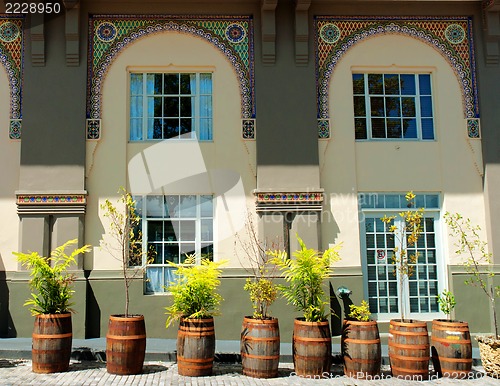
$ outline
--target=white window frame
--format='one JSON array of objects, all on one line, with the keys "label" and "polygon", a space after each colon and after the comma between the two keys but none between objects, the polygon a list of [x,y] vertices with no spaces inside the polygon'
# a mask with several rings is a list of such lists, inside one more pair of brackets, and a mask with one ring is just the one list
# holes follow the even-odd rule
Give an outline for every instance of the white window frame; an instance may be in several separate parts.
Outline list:
[{"label": "white window frame", "polygon": [[[214,102],[213,83],[214,75],[213,71],[161,71],[146,71],[134,70],[128,72],[128,116],[129,138],[130,142],[160,141],[165,140],[200,140],[199,136],[200,128],[200,96],[210,95],[211,101],[212,116],[210,117],[211,135],[209,139],[201,140],[208,142],[213,141],[213,110]],[[189,95],[193,98],[195,103],[193,120],[194,126],[189,134],[181,134],[180,132],[178,137],[164,138],[148,138],[148,120],[155,117],[148,117],[148,97],[161,97],[162,99],[168,96],[174,96],[181,97],[182,95],[186,97]],[[147,94],[147,76],[156,74],[169,75],[174,74],[181,75],[192,74],[196,75],[196,88],[197,92],[193,94]],[[143,79],[142,84],[142,111],[142,139],[132,139],[132,127],[131,120],[139,117],[131,117],[132,96],[140,96],[138,95],[132,95],[131,84],[131,77],[133,74],[138,75],[142,75]],[[200,94],[200,74],[211,74],[211,86],[212,90],[211,94]]]},{"label": "white window frame", "polygon": [[[436,141],[436,127],[435,102],[434,104],[435,95],[433,82],[434,74],[431,72],[407,72],[395,71],[391,72],[385,71],[376,71],[362,72],[356,71],[351,74],[351,80],[353,75],[364,75],[364,81],[365,117],[359,117],[354,114],[354,119],[361,118],[365,118],[366,122],[367,138],[362,139],[355,138],[355,141],[360,142],[399,141],[412,141],[431,142]],[[415,95],[411,95],[415,100],[415,114],[417,138],[380,138],[372,136],[372,116],[371,111],[370,96],[379,96],[384,98],[394,96],[405,97],[401,94],[369,94],[369,87],[368,76],[373,74],[378,75],[413,75],[415,78]],[[433,139],[422,139],[422,121],[420,99],[420,85],[418,79],[419,75],[430,75],[430,94],[432,111],[433,131]],[[354,94],[354,88],[352,88],[353,96],[353,104],[354,102],[354,96],[359,96],[362,94]],[[384,119],[388,118],[385,111],[385,101],[384,104]],[[387,135],[387,123],[385,126]],[[422,119],[428,119],[427,116]]]},{"label": "white window frame", "polygon": [[[148,236],[148,224],[152,221],[167,221],[171,220],[190,221],[195,221],[195,240],[194,240],[196,260],[196,264],[201,264],[201,254],[202,244],[212,244],[212,259],[215,260],[216,250],[216,234],[215,225],[216,199],[213,194],[190,194],[168,194],[134,195],[134,199],[139,196],[142,197],[141,218],[142,243],[143,259],[143,265],[146,271],[145,274],[147,278],[148,267],[158,268],[162,268],[162,273],[165,268],[171,267],[167,263],[157,264],[147,264]],[[147,196],[159,196],[163,197],[168,196],[196,196],[196,215],[192,217],[147,217]],[[201,196],[212,196],[212,217],[201,216]],[[201,233],[202,227],[202,220],[212,219],[212,241],[202,240]],[[168,289],[158,292],[147,291],[147,283],[144,283],[144,295],[169,295]],[[162,245],[165,240],[161,240]]]},{"label": "white window frame", "polygon": [[[368,272],[365,219],[366,217],[381,218],[385,215],[389,216],[395,215],[399,218],[398,213],[406,209],[391,208],[387,209],[373,208],[362,208],[359,213],[360,215],[360,238],[362,271],[364,279],[363,281],[364,299],[369,300],[369,289]],[[442,220],[439,208],[430,208],[424,210],[424,218],[433,218],[434,222],[435,243],[436,257],[437,281],[438,285],[437,292],[439,294],[448,287],[446,272],[446,262],[444,258],[443,247]],[[428,320],[428,321],[439,318],[444,318],[445,314],[440,311],[424,313],[412,313],[410,307],[410,300],[408,279],[405,280],[406,288],[405,292],[406,296],[406,311],[405,318],[410,319]],[[372,314],[373,319],[383,322],[387,322],[393,319],[400,319],[401,315],[400,310],[396,313],[382,313]],[[401,292],[399,279],[396,279],[398,295],[398,300]],[[392,275],[392,270],[387,274]],[[362,193],[365,194],[376,194],[374,193]],[[397,195],[402,193],[393,193]]]}]

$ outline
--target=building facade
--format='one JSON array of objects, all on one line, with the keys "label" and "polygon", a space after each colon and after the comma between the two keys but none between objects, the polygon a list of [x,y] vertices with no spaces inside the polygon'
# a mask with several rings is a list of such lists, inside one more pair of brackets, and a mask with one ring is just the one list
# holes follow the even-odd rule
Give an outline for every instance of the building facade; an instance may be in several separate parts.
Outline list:
[{"label": "building facade", "polygon": [[[165,329],[164,307],[170,303],[167,285],[173,276],[168,261],[182,262],[187,254],[227,260],[220,291],[225,300],[216,321],[218,339],[239,340],[241,318],[252,310],[243,288],[250,263],[241,242],[248,241],[248,217],[261,240],[277,240],[290,251],[297,249],[296,233],[311,247],[322,249],[342,242],[341,261],[335,264],[329,288],[348,287],[353,301],[369,300],[371,310],[385,332],[390,318],[399,317],[398,300],[403,295],[410,317],[426,320],[442,317],[435,297],[445,289],[453,290],[458,301],[455,317],[469,322],[473,333],[491,332],[493,323],[487,300],[477,288],[464,286],[466,276],[443,218],[445,212],[458,212],[478,224],[494,260],[500,248],[500,203],[495,194],[500,182],[500,130],[499,1],[352,1],[332,0],[144,1],[129,2],[72,0],[24,12],[7,3],[0,8],[0,157],[4,166],[0,188],[0,334],[4,337],[30,337],[33,322],[23,304],[29,293],[29,275],[15,260],[12,251],[37,251],[44,254],[71,238],[92,246],[92,251],[79,259],[76,266],[74,335],[88,338],[105,336],[109,314],[123,313],[124,292],[119,263],[99,241],[109,239],[109,225],[100,205],[107,199],[116,200],[120,186],[132,192],[142,219],[143,247],[157,251],[142,280],[134,280],[131,289],[131,312],[145,315],[149,337],[174,337],[177,331]],[[419,259],[414,274],[400,288],[391,259],[393,239],[379,218],[407,209],[405,193],[416,193],[416,206],[425,209],[422,240],[415,247]],[[290,307],[279,299],[272,311],[280,320],[283,340],[290,340],[293,321]],[[339,325],[339,319],[332,316],[332,325]]]}]

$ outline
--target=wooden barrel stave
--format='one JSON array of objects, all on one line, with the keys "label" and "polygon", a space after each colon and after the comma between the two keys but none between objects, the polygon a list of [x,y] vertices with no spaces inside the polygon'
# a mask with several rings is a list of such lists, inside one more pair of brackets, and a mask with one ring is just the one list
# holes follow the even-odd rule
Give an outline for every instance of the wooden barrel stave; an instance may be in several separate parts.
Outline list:
[{"label": "wooden barrel stave", "polygon": [[322,376],[326,373],[330,373],[331,359],[331,335],[328,321],[316,322],[306,322],[301,319],[295,319],[294,323],[293,342],[293,356],[295,373],[299,376]]},{"label": "wooden barrel stave", "polygon": [[32,370],[36,373],[46,373],[63,372],[68,370],[71,355],[72,341],[72,330],[71,313],[59,314],[36,315],[32,339]]},{"label": "wooden barrel stave", "polygon": [[108,332],[106,336],[106,367],[108,372],[112,374],[123,375],[127,375],[138,374],[142,372],[145,357],[146,343],[146,332],[144,318],[141,314],[128,317],[113,315],[109,317]]},{"label": "wooden barrel stave", "polygon": [[341,345],[344,362],[344,374],[355,378],[361,375],[364,379],[370,376],[375,376],[380,374],[381,362],[381,343],[377,323],[374,321],[367,322],[349,321],[345,321],[342,337]]},{"label": "wooden barrel stave", "polygon": [[280,352],[280,340],[278,320],[277,318],[262,320],[254,319],[250,317],[245,317],[242,326],[240,351],[242,358],[242,366],[243,374],[251,377],[260,378],[272,378],[277,377],[278,373]]},{"label": "wooden barrel stave", "polygon": [[434,367],[440,376],[462,379],[466,379],[469,375],[472,369],[472,346],[468,324],[465,322],[452,322],[445,320],[434,320],[432,326],[432,334],[431,338],[432,352],[432,359]]},{"label": "wooden barrel stave", "polygon": [[426,323],[415,321],[402,322],[398,320],[390,320],[390,326],[388,344],[392,375],[396,377],[404,377],[405,379],[420,380],[428,380],[429,374],[430,346]]},{"label": "wooden barrel stave", "polygon": [[208,376],[212,374],[214,356],[215,354],[215,335],[214,322],[213,318],[199,319],[193,319],[181,318],[179,326],[177,341],[177,355],[178,371],[179,375],[188,376]]}]

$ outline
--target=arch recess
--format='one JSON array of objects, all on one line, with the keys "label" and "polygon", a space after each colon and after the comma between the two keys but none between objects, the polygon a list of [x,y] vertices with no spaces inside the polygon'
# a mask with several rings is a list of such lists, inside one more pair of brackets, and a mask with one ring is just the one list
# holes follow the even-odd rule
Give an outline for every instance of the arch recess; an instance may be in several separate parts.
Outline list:
[{"label": "arch recess", "polygon": [[322,17],[317,17],[315,22],[317,42],[316,46],[317,86],[318,110],[318,119],[324,120],[329,118],[328,94],[330,79],[337,64],[348,51],[357,44],[364,40],[378,35],[395,34],[407,36],[423,42],[431,46],[441,54],[453,69],[461,88],[464,113],[465,118],[479,118],[478,102],[475,75],[475,64],[473,52],[472,27],[470,18],[431,18],[425,19],[409,18],[380,18],[346,17],[342,18]]},{"label": "arch recess", "polygon": [[228,17],[188,18],[152,16],[97,16],[90,19],[89,69],[87,107],[87,139],[97,139],[100,135],[100,128],[91,125],[100,125],[102,103],[101,99],[102,89],[107,72],[118,55],[129,45],[152,34],[168,32],[174,32],[188,34],[206,40],[224,54],[227,59],[231,64],[237,76],[239,84],[241,101],[241,119],[250,119],[255,117],[254,86],[253,24],[251,17]]}]

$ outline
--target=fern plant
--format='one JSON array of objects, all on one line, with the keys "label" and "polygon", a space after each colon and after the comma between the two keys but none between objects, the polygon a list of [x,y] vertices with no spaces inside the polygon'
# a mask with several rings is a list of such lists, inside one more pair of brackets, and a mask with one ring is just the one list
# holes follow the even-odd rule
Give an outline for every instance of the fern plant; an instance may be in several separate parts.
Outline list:
[{"label": "fern plant", "polygon": [[294,259],[289,259],[286,251],[269,251],[270,255],[274,256],[273,262],[276,264],[284,275],[284,278],[288,285],[278,285],[279,289],[288,303],[294,306],[296,310],[302,312],[305,321],[310,322],[324,321],[329,313],[329,304],[325,299],[325,291],[323,287],[324,282],[332,272],[331,263],[341,260],[338,252],[339,246],[335,246],[326,250],[322,253],[313,249],[308,249],[302,239],[297,236],[300,247],[300,249],[293,253]]},{"label": "fern plant", "polygon": [[218,315],[222,297],[217,291],[220,284],[220,278],[222,271],[221,267],[226,261],[213,262],[205,258],[201,258],[201,264],[195,265],[196,259],[194,255],[189,255],[183,264],[170,263],[170,265],[176,268],[175,274],[178,280],[170,283],[168,289],[173,298],[173,304],[165,308],[168,316],[166,323],[167,328],[182,317],[200,319]]},{"label": "fern plant", "polygon": [[75,275],[66,271],[72,264],[76,264],[75,257],[80,254],[85,253],[90,251],[90,245],[86,245],[80,248],[75,248],[71,254],[66,254],[65,249],[76,244],[79,240],[75,239],[68,241],[51,252],[50,257],[45,257],[41,256],[36,252],[27,253],[13,252],[19,262],[26,268],[30,270],[31,279],[29,283],[30,289],[36,291],[31,293],[31,298],[25,302],[24,306],[31,306],[30,310],[32,315],[47,314],[61,314],[69,312],[75,312],[70,308],[73,304],[70,301],[74,291],[71,286],[75,279]]}]

